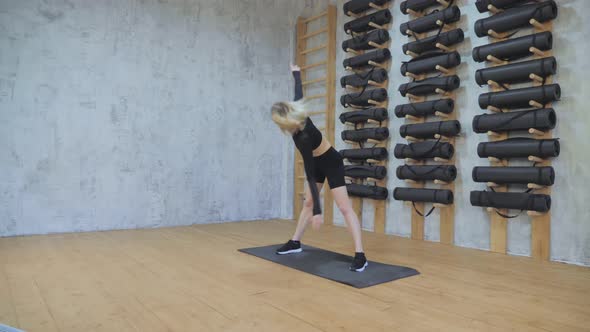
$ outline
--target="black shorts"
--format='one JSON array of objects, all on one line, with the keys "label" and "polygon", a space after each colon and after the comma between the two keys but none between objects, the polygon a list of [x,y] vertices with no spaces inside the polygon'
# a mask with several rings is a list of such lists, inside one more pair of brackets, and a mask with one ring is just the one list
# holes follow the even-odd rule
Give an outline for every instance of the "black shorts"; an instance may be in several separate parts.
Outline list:
[{"label": "black shorts", "polygon": [[315,178],[317,183],[324,183],[327,177],[330,189],[341,187],[346,185],[344,175],[344,168],[343,159],[339,152],[338,152],[332,147],[321,155],[314,158],[314,166]]}]

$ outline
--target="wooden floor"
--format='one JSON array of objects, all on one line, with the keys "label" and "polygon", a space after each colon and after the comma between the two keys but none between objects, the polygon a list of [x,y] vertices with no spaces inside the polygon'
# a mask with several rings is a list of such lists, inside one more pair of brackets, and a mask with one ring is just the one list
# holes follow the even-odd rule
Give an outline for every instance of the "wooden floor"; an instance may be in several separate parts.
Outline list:
[{"label": "wooden floor", "polygon": [[[360,290],[300,272],[238,252],[238,248],[284,242],[295,227],[291,222],[269,221],[209,225],[151,230],[140,230],[9,238],[0,239],[0,322],[31,332],[154,331],[507,331],[590,331],[590,269],[557,263],[539,263],[528,258],[514,257],[365,232],[366,250],[370,259],[412,267],[420,271],[421,275]],[[320,232],[307,232],[305,243],[331,250],[351,253],[351,242],[345,228],[324,226]]]}]

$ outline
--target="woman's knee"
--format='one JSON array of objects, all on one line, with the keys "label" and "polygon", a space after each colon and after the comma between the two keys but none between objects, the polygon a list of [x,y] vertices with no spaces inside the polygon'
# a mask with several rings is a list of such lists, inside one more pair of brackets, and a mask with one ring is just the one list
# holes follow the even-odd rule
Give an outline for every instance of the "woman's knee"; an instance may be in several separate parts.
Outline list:
[{"label": "woman's knee", "polygon": [[313,207],[313,201],[310,197],[309,199],[305,199],[303,204],[303,208],[306,209],[307,209],[311,210]]}]

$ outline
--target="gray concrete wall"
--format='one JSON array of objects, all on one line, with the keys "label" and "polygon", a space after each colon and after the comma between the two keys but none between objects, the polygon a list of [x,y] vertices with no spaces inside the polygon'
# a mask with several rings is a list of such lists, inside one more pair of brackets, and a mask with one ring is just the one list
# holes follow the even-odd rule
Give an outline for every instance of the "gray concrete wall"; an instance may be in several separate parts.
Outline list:
[{"label": "gray concrete wall", "polygon": [[[590,163],[590,153],[586,145],[590,140],[590,117],[583,97],[589,90],[590,69],[587,65],[587,55],[590,50],[586,36],[590,33],[590,24],[583,16],[590,9],[590,2],[582,0],[558,1],[560,13],[554,24],[554,53],[558,63],[558,72],[554,80],[562,86],[562,99],[553,105],[558,114],[558,124],[553,136],[561,138],[562,149],[561,154],[553,163],[557,174],[556,183],[552,191],[551,260],[590,265],[590,210],[587,205],[590,200],[590,173],[587,168]],[[471,171],[474,166],[488,166],[487,160],[478,158],[476,151],[478,143],[487,140],[486,135],[476,134],[470,129],[473,116],[482,113],[477,102],[478,94],[488,91],[487,87],[478,87],[474,79],[474,72],[484,64],[475,63],[471,56],[471,48],[489,43],[488,38],[477,38],[473,30],[474,22],[488,14],[480,14],[471,0],[456,1],[460,7],[463,15],[459,25],[465,32],[466,40],[459,48],[463,63],[457,72],[462,81],[457,94],[456,109],[463,128],[463,134],[456,142],[456,153],[459,175],[456,182],[455,201],[456,206],[455,243],[460,246],[489,250],[489,216],[483,209],[470,206],[469,192],[473,190],[483,190],[485,186],[472,182]],[[392,5],[393,25],[390,31],[392,38],[392,66],[389,91],[391,97],[390,108],[408,101],[397,92],[398,85],[409,80],[399,73],[400,62],[409,59],[401,50],[401,45],[409,41],[399,33],[399,25],[409,19],[399,11],[399,0]],[[508,234],[508,252],[515,255],[530,255],[530,219],[525,215],[509,221]],[[401,202],[390,199],[387,205],[387,219],[386,232],[409,238],[411,232],[410,209]],[[426,221],[426,239],[433,241],[439,241],[439,216],[436,210]],[[404,121],[393,117],[390,122],[391,146],[405,141],[400,138],[398,130]],[[363,209],[363,227],[373,229],[373,205],[368,200]],[[388,189],[407,185],[393,175],[388,178]],[[391,175],[403,161],[392,158],[387,165]],[[346,73],[342,67],[341,62],[345,56],[344,52],[338,51],[338,78]],[[348,20],[341,10],[344,0],[339,0],[339,28]],[[337,43],[347,38],[340,28]],[[343,219],[339,213],[335,213],[337,223],[343,224]],[[347,146],[337,138],[336,146],[340,149]],[[336,129],[339,133],[344,128],[337,120]],[[337,115],[346,110],[339,106]],[[525,29],[518,34],[531,33]],[[337,99],[344,91],[340,88]]]},{"label": "gray concrete wall", "polygon": [[294,54],[295,22],[297,15],[317,10],[325,0],[292,1],[252,0],[228,1],[198,0],[130,0],[108,1],[60,0],[0,0],[0,236],[142,227],[152,227],[223,221],[271,218],[290,215],[292,181],[283,175],[292,173],[293,144],[281,135],[269,119],[269,108],[272,102],[293,96],[288,65]]}]

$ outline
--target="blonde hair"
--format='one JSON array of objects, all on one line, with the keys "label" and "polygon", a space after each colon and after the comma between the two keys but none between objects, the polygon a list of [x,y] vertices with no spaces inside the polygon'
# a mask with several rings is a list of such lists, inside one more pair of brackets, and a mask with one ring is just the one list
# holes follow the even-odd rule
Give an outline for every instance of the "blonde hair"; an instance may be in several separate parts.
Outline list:
[{"label": "blonde hair", "polygon": [[306,108],[307,103],[305,99],[301,99],[293,102],[278,102],[272,105],[271,112],[272,119],[284,133],[293,133],[294,131],[301,130],[305,127],[305,123],[308,116]]}]

